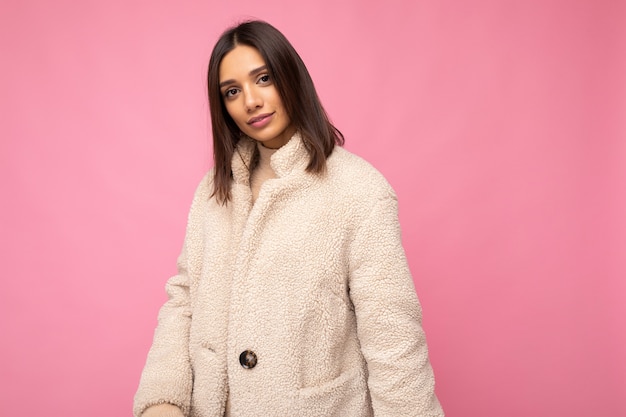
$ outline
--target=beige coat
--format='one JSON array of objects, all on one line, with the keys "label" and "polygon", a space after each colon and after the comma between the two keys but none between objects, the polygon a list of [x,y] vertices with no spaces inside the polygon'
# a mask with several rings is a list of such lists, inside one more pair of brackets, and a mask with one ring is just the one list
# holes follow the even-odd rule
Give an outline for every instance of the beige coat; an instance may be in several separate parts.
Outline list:
[{"label": "beige coat", "polygon": [[[179,272],[166,283],[169,299],[159,312],[159,321],[135,399],[134,412],[137,417],[150,405],[165,403],[178,405],[186,416],[221,417],[228,397],[232,417],[301,416],[391,417],[444,415],[434,393],[434,380],[421,323],[421,312],[401,243],[395,194],[382,175],[367,163],[342,148],[336,148],[328,160],[327,173],[321,177],[304,171],[309,157],[298,135],[272,156],[271,164],[278,178],[265,181],[253,206],[248,171],[255,144],[244,138],[233,158],[232,202],[223,207],[210,197],[212,173],[207,174],[198,187],[191,207],[183,250],[178,262]],[[239,361],[241,352],[253,351],[257,361],[254,367],[244,368]]]}]

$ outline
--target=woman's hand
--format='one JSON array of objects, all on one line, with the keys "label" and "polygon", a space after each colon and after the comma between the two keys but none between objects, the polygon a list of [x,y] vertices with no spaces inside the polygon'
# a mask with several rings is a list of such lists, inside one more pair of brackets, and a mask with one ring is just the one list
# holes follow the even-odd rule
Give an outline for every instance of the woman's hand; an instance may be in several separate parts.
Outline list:
[{"label": "woman's hand", "polygon": [[144,411],[141,417],[184,417],[184,415],[178,407],[171,404],[158,404],[160,405],[155,405],[148,408]]}]

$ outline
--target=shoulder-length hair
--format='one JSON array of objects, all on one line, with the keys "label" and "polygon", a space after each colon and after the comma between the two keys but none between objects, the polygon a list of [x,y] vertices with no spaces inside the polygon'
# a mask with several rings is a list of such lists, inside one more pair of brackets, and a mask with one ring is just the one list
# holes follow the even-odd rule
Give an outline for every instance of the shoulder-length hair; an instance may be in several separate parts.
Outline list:
[{"label": "shoulder-length hair", "polygon": [[332,125],[320,101],[309,73],[301,58],[283,34],[265,21],[247,21],[225,31],[218,40],[212,52],[208,69],[208,92],[213,136],[214,180],[212,196],[216,197],[219,203],[226,204],[231,198],[232,169],[231,162],[236,146],[242,135],[238,127],[226,110],[220,90],[219,69],[221,62],[225,55],[239,45],[244,45],[256,48],[263,58],[291,122],[301,136],[310,158],[306,171],[322,174],[326,167],[326,159],[332,152],[336,144],[341,146],[345,143],[342,133]]}]

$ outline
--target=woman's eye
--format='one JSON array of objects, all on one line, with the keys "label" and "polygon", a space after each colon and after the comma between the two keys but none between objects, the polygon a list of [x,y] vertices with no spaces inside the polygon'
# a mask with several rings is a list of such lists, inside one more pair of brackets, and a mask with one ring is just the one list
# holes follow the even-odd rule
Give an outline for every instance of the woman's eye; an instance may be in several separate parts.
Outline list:
[{"label": "woman's eye", "polygon": [[270,82],[270,76],[268,74],[264,74],[266,75],[262,75],[259,79],[259,82],[263,84],[266,84]]},{"label": "woman's eye", "polygon": [[224,96],[228,98],[233,97],[236,93],[237,95],[237,89],[236,89],[232,88],[234,89],[229,89],[224,92]]}]

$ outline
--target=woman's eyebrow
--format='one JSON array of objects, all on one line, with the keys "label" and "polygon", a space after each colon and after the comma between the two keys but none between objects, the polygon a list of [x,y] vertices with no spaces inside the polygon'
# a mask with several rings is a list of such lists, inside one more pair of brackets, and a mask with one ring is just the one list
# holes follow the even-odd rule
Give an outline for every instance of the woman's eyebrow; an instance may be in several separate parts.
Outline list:
[{"label": "woman's eyebrow", "polygon": [[[249,76],[253,76],[263,71],[267,70],[267,64],[252,70],[249,72]],[[220,82],[219,87],[222,88],[225,86],[236,82],[235,80],[231,79]]]},{"label": "woman's eyebrow", "polygon": [[257,68],[249,72],[249,76],[253,76],[263,71],[267,70],[267,65],[263,65],[263,66]]}]

